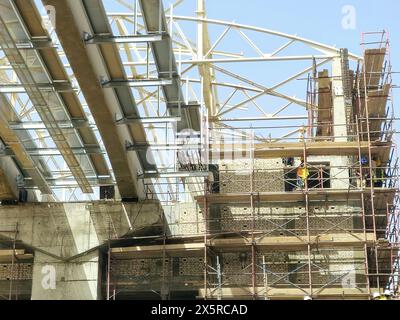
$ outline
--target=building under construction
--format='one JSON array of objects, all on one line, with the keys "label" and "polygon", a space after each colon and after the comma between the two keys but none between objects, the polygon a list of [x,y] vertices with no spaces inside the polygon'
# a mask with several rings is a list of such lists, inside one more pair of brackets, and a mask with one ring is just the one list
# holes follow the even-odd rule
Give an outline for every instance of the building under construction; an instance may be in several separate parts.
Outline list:
[{"label": "building under construction", "polygon": [[[0,0],[0,299],[107,299],[205,299],[209,300],[240,299],[268,300],[283,299],[373,299],[381,294],[397,300],[399,293],[399,195],[396,106],[393,96],[396,74],[392,69],[389,31],[363,32],[358,54],[304,38],[259,27],[209,18],[203,0],[179,0],[169,7],[160,0]],[[258,67],[269,73],[268,81],[256,76]]]}]

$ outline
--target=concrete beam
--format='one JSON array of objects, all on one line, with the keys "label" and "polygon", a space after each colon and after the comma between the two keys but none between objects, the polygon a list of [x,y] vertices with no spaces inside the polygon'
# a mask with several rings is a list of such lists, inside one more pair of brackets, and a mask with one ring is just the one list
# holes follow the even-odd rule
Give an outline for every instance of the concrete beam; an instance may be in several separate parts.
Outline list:
[{"label": "concrete beam", "polygon": [[11,239],[10,232],[1,232],[8,229],[12,226],[18,226],[18,235],[17,240],[27,247],[37,252],[41,252],[59,261],[65,261],[94,250],[110,239],[118,239],[126,236],[140,234],[158,234],[162,222],[162,210],[158,201],[148,201],[137,203],[104,202],[100,201],[89,203],[85,202],[73,203],[48,203],[26,204],[7,206],[0,206],[0,238]]},{"label": "concrete beam", "polygon": [[[56,24],[55,28],[66,55],[69,60],[74,73],[87,102],[101,135],[110,160],[121,197],[126,199],[138,198],[139,192],[136,177],[136,173],[137,169],[134,161],[128,159],[124,143],[127,136],[125,128],[117,127],[114,120],[115,116],[112,111],[109,105],[111,101],[107,98],[99,80],[99,75],[94,63],[93,53],[102,61],[98,51],[94,46],[90,55],[82,39],[83,33],[81,29],[85,27],[83,19],[88,19],[83,16],[82,8],[80,8],[82,15],[76,15],[71,9],[69,1],[43,0],[43,3],[54,7],[56,14]],[[101,61],[98,66],[102,65]]]},{"label": "concrete beam", "polygon": [[[371,247],[376,241],[374,234],[368,233],[365,240],[364,233],[330,233],[310,237],[310,241],[306,236],[296,236],[264,237],[259,239],[255,238],[254,243],[259,250],[297,250],[306,249],[308,244],[320,248],[359,247],[363,247],[365,242]],[[163,250],[171,257],[188,256],[203,256],[205,247],[204,243],[194,242],[187,242],[182,244],[152,245],[143,245],[131,247],[113,248],[112,253],[115,258],[120,259],[150,258],[161,257]],[[217,251],[232,252],[240,251],[252,245],[252,239],[243,237],[237,238],[226,238],[220,239],[216,238],[208,240],[207,246]]]},{"label": "concrete beam", "polygon": [[[301,201],[305,201],[305,194],[301,191],[285,192],[268,192],[249,194],[251,193],[240,193],[218,194],[209,194],[206,198],[208,204],[220,204],[243,203],[250,203],[251,197],[253,197],[253,201],[258,202],[274,202]],[[370,188],[366,188],[363,190],[351,190],[343,189],[339,190],[329,189],[324,189],[308,190],[309,201],[347,200],[360,200],[361,194],[369,195],[371,192]],[[384,199],[389,195],[397,193],[397,189],[383,189],[375,189],[375,197],[378,199]],[[195,199],[199,205],[203,206],[205,198],[204,196],[197,196]]]},{"label": "concrete beam", "polygon": [[[306,151],[307,156],[337,156],[358,155],[360,149],[361,153],[368,153],[368,144],[364,141],[359,143],[355,142],[339,141],[337,142],[306,142],[270,143],[266,142],[262,143],[258,143],[254,145],[254,157],[260,159],[284,157],[302,157]],[[250,148],[248,145],[240,144],[235,145],[229,144],[220,144],[216,143],[210,146],[210,155],[216,159],[222,159],[228,156],[232,156],[233,152],[238,153],[250,152]],[[376,143],[371,143],[371,153],[379,156],[384,162],[388,160],[389,155],[392,145],[389,143],[374,142]]]}]

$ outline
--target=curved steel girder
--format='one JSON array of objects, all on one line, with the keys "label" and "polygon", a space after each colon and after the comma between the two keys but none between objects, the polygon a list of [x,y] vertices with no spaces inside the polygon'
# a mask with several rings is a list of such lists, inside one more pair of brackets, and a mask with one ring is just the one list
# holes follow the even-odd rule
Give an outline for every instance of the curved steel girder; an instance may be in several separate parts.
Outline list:
[{"label": "curved steel girder", "polygon": [[[315,41],[294,35],[289,34],[265,28],[257,27],[249,25],[226,21],[222,20],[205,18],[193,17],[187,16],[173,15],[173,19],[177,21],[183,21],[202,22],[210,24],[227,26],[252,31],[263,33],[276,36],[287,39],[292,40],[306,44],[315,49],[325,54],[336,55],[340,54],[340,49]],[[355,61],[362,61],[363,57],[357,55],[349,52],[349,58]],[[128,13],[121,13],[108,13],[108,16],[122,16],[131,16],[134,14]]]}]

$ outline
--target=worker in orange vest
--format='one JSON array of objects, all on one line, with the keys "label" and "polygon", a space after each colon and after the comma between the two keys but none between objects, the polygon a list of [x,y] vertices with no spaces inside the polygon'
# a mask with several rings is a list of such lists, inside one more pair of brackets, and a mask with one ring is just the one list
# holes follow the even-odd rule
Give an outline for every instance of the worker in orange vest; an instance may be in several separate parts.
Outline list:
[{"label": "worker in orange vest", "polygon": [[305,185],[307,179],[309,175],[309,173],[308,169],[304,163],[304,160],[302,159],[300,164],[297,170],[297,186],[302,189],[306,186]]}]

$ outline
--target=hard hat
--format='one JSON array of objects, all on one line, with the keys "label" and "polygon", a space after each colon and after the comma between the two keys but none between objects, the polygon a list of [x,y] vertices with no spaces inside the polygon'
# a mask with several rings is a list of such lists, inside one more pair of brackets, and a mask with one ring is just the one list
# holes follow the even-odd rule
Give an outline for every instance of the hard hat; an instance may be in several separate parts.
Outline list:
[{"label": "hard hat", "polygon": [[361,159],[361,164],[365,165],[366,164],[368,163],[368,160],[366,156],[362,156]]},{"label": "hard hat", "polygon": [[313,299],[309,296],[305,296],[303,300],[311,300]]},{"label": "hard hat", "polygon": [[380,293],[378,292],[374,292],[372,296],[374,299],[380,297]]}]

